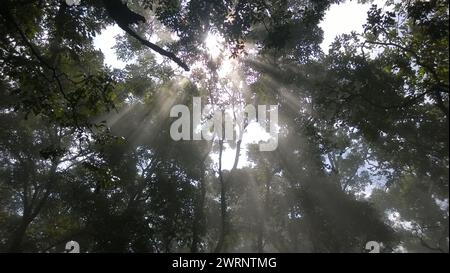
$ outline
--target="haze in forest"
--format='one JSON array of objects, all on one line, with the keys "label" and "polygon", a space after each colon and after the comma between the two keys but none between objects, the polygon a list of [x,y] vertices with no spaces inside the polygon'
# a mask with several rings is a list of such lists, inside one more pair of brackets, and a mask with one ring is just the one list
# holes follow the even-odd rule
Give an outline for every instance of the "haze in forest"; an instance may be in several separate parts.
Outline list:
[{"label": "haze in forest", "polygon": [[[369,252],[365,245],[374,241],[382,252],[448,252],[448,183],[449,179],[448,128],[449,89],[448,80],[448,0],[383,1],[321,1],[143,0],[24,1],[4,0],[0,12],[0,161],[0,252],[65,252],[66,243],[79,244],[81,252],[211,253],[240,252]],[[223,138],[208,126],[212,139],[182,140],[173,137],[171,127],[179,117],[170,113],[177,105],[191,114],[196,113],[195,97],[208,109],[199,125],[191,115],[185,132],[194,135],[219,112],[231,120],[221,127],[242,138]],[[276,149],[263,151],[259,147],[274,137],[261,115],[241,122],[237,113],[247,105],[277,110]]]}]

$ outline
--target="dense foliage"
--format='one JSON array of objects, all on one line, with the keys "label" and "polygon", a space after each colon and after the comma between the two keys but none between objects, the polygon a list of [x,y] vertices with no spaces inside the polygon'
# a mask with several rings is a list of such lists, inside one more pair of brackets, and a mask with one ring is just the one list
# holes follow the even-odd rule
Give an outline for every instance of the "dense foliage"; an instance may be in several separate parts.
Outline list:
[{"label": "dense foliage", "polygon": [[[120,23],[103,1],[83,0],[77,6],[61,0],[1,0],[0,16],[0,252],[63,252],[66,241],[77,240],[83,252],[363,252],[368,241],[382,242],[382,251],[448,252],[449,109],[449,19],[448,0],[386,1],[385,7],[371,6],[363,33],[351,33],[337,37],[327,53],[320,49],[323,33],[319,25],[329,7],[343,1],[267,0],[244,1],[240,0],[128,0],[128,8],[145,17],[146,22],[131,26],[138,35],[156,46],[149,46],[126,33],[117,37],[116,55],[128,63],[124,69],[115,69],[106,65],[101,51],[94,47],[94,38],[109,26]],[[238,140],[173,141],[170,135],[170,108],[178,103],[192,107],[193,96],[222,109],[250,104],[277,105],[279,110],[279,141],[277,151],[260,152],[257,145]],[[219,36],[218,53],[213,55],[205,44],[205,38]],[[226,151],[235,153],[230,168],[224,168]],[[187,72],[177,66],[185,63],[191,71]],[[158,47],[168,53],[161,57]]]}]

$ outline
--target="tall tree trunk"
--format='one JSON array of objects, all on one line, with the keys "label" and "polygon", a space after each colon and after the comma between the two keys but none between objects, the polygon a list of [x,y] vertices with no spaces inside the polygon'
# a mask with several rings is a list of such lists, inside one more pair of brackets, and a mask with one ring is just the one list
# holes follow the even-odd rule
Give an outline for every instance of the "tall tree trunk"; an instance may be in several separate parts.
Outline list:
[{"label": "tall tree trunk", "polygon": [[260,212],[259,213],[259,218],[257,230],[257,242],[256,249],[258,253],[263,253],[264,251],[264,243],[265,223],[265,216],[269,208],[268,206],[270,190],[270,185],[271,177],[267,177],[265,194],[264,198],[263,205]]},{"label": "tall tree trunk", "polygon": [[218,253],[224,251],[225,247],[225,245],[224,247],[227,231],[227,216],[226,214],[227,210],[226,193],[225,184],[223,176],[222,166],[223,144],[223,140],[219,140],[219,179],[221,190],[220,196],[221,204],[221,226],[219,239],[218,243],[214,252]]},{"label": "tall tree trunk", "polygon": [[265,190],[263,204],[259,207],[261,207],[261,211],[259,213],[259,221],[257,229],[257,238],[256,251],[259,253],[264,253],[264,242],[266,219],[267,215],[271,215],[267,212],[269,212],[270,208],[269,204],[271,191],[270,190],[272,179],[272,178],[276,172],[276,171],[270,172],[266,166],[265,171],[266,173],[265,178],[266,176],[265,186]]},{"label": "tall tree trunk", "polygon": [[24,215],[22,218],[20,225],[19,225],[13,234],[12,237],[8,252],[10,252],[14,253],[21,252],[21,246],[27,229],[32,220],[30,217]]},{"label": "tall tree trunk", "polygon": [[199,182],[200,194],[197,198],[196,203],[196,208],[194,219],[193,233],[193,237],[191,247],[191,253],[199,253],[199,245],[201,240],[201,236],[203,235],[204,226],[203,222],[204,218],[204,205],[206,196],[206,192],[205,169],[204,160],[201,164],[200,173],[201,176]]}]

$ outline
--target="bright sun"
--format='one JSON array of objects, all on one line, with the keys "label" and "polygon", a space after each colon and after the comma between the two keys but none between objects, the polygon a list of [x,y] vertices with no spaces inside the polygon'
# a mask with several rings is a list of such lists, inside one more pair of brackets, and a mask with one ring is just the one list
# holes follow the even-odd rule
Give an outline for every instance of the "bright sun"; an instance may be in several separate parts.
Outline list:
[{"label": "bright sun", "polygon": [[237,73],[238,67],[238,62],[235,58],[231,58],[227,52],[229,51],[226,46],[226,42],[224,38],[220,35],[216,33],[210,32],[206,37],[204,43],[205,49],[211,58],[215,61],[220,59],[220,65],[218,71],[217,71],[219,78],[227,78],[234,81],[241,81],[238,71]]},{"label": "bright sun", "polygon": [[[221,62],[217,71],[219,79],[224,79],[228,82],[233,82],[235,87],[237,87],[239,92],[243,92],[242,88],[243,80],[242,75],[239,71],[239,61],[235,58],[231,58],[229,54],[227,54],[229,51],[226,45],[225,39],[219,34],[210,32],[206,37],[204,41],[204,48],[212,60]],[[256,144],[260,141],[266,141],[271,137],[258,123],[252,122],[246,129],[242,140],[243,142],[238,168],[241,168],[245,166],[251,165],[251,163],[248,159],[247,154],[247,144]],[[235,156],[235,149],[230,148],[228,145],[225,145],[226,149],[223,151],[222,166],[224,170],[230,170],[234,164]],[[214,153],[210,156],[217,165],[219,158],[218,153]],[[222,95],[225,100],[228,98],[224,91]]]},{"label": "bright sun", "polygon": [[225,45],[225,39],[221,36],[218,34],[212,33],[210,32],[207,36],[205,40],[205,45],[206,49],[209,54],[213,59],[217,59],[222,52],[223,52],[225,48],[224,43]]}]

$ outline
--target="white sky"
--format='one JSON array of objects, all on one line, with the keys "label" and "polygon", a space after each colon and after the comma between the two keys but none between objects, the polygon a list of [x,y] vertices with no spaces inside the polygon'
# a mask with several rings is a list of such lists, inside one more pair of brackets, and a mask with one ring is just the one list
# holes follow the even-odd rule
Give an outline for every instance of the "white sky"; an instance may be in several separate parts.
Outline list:
[{"label": "white sky", "polygon": [[114,49],[113,48],[116,43],[115,37],[120,34],[122,34],[125,32],[121,28],[116,25],[112,26],[109,26],[99,35],[95,37],[94,42],[94,46],[99,49],[103,52],[105,58],[104,62],[109,66],[114,67],[112,68],[122,69],[126,66],[126,62],[124,62],[118,59]]},{"label": "white sky", "polygon": [[[339,5],[335,4],[330,7],[320,25],[324,32],[324,39],[321,45],[323,51],[327,53],[330,45],[334,40],[336,36],[354,31],[359,32],[363,32],[363,25],[366,21],[368,11],[372,4],[359,4],[356,0],[352,0]],[[372,2],[379,7],[383,7],[386,1],[382,0],[376,0]]]}]

